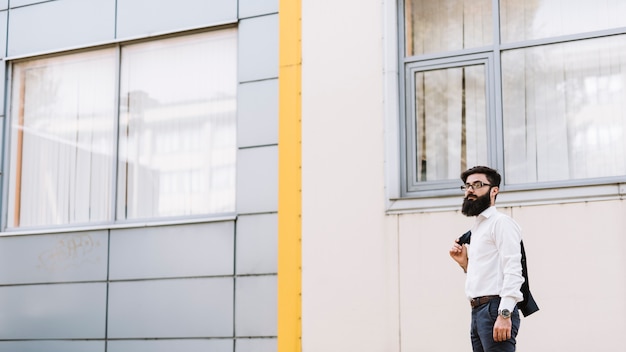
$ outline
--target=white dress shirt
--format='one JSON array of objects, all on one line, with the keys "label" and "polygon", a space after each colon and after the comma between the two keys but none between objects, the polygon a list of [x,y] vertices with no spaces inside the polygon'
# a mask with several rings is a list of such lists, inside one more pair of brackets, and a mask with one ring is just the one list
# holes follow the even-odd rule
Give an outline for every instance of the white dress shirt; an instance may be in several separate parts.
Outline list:
[{"label": "white dress shirt", "polygon": [[498,295],[502,298],[498,309],[506,309],[513,311],[516,303],[523,300],[523,295],[520,290],[524,279],[522,275],[521,254],[520,242],[522,238],[520,226],[510,217],[498,211],[494,205],[477,216],[475,224],[472,228],[471,243],[468,247],[468,262],[465,289],[468,299],[484,296]]}]

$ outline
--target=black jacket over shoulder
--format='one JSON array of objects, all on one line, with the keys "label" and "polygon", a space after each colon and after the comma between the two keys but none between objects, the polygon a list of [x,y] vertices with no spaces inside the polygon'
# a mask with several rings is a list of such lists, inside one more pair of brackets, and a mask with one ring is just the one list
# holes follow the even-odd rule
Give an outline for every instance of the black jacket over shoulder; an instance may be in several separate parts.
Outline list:
[{"label": "black jacket over shoulder", "polygon": [[[522,257],[521,261],[522,269],[522,275],[524,278],[524,282],[521,287],[521,291],[523,295],[524,299],[516,304],[517,306],[524,316],[526,317],[539,310],[539,308],[534,299],[530,291],[525,250],[522,240],[520,244]],[[459,237],[458,242],[460,244],[470,244],[471,236],[471,231],[469,231]]]}]

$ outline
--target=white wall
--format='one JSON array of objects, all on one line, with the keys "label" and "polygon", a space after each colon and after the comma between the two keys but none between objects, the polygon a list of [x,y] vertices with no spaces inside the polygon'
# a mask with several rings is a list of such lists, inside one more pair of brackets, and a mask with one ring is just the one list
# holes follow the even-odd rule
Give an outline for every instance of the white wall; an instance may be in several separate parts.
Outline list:
[{"label": "white wall", "polygon": [[[499,209],[512,216],[521,225],[528,259],[531,290],[540,307],[540,311],[522,320],[518,342],[518,351],[615,351],[623,349],[623,344],[616,338],[626,327],[623,317],[626,313],[626,257],[624,250],[626,243],[626,202],[622,200],[507,208]],[[454,238],[471,226],[472,219],[467,219],[458,212],[399,215],[399,259],[402,351],[452,351],[471,350],[468,336],[470,309],[463,292],[464,273],[448,256],[447,252]]]},{"label": "white wall", "polygon": [[368,352],[397,351],[397,237],[392,235],[394,224],[385,218],[383,105],[382,100],[382,18],[380,1],[370,0],[304,0],[302,11],[303,49],[302,84],[303,92],[302,143],[303,171],[303,267],[303,351],[355,351]]}]

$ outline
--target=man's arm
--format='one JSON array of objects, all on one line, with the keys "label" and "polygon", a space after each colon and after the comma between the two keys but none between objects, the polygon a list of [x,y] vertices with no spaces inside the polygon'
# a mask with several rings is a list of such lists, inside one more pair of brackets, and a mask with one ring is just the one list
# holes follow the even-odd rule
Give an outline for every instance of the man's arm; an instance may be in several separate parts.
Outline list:
[{"label": "man's arm", "polygon": [[[521,256],[521,250],[520,246],[521,236],[521,230],[515,221],[510,218],[503,218],[497,222],[494,231],[496,244],[500,257],[500,262],[503,272],[503,287],[500,293],[501,299],[499,307],[499,311],[503,309],[513,310],[517,302],[522,300],[523,296],[520,290],[524,279],[522,275]],[[511,318],[505,318],[498,314],[493,331],[493,337],[496,342],[504,341],[510,338],[512,325]]]},{"label": "man's arm", "polygon": [[524,299],[521,290],[521,285],[525,282],[522,274],[521,255],[521,249],[520,245],[521,239],[521,229],[514,220],[508,217],[501,217],[496,223],[494,228],[495,244],[499,253],[501,270],[503,274],[502,283],[502,288],[500,293],[501,299],[499,310],[506,309],[513,311],[516,303]]}]

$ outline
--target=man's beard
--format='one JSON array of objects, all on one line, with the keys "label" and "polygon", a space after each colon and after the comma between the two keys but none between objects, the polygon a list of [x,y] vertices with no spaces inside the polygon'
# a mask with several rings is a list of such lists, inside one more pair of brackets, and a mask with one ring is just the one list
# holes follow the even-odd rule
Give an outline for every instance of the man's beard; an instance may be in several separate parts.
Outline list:
[{"label": "man's beard", "polygon": [[462,214],[463,214],[469,217],[478,215],[491,206],[490,192],[487,192],[486,194],[475,199],[470,199],[465,196],[462,207]]}]

